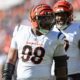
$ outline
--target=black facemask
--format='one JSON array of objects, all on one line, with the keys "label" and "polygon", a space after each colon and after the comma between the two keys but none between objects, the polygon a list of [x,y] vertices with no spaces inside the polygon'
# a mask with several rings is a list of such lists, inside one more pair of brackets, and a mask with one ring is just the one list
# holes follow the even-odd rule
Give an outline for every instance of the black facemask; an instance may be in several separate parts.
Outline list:
[{"label": "black facemask", "polygon": [[49,16],[37,16],[36,18],[38,22],[39,27],[39,31],[43,33],[44,34],[48,33],[51,28],[52,28],[54,21],[53,22],[54,17],[51,15]]}]

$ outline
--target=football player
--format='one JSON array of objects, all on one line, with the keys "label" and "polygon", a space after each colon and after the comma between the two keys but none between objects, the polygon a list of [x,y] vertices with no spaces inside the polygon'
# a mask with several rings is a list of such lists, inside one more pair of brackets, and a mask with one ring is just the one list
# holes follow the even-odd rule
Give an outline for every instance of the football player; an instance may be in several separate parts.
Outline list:
[{"label": "football player", "polygon": [[30,17],[32,26],[28,26],[22,25],[15,27],[15,29],[13,35],[9,52],[6,64],[4,67],[3,74],[4,80],[11,80],[14,70],[16,61],[18,61],[17,68],[17,80],[49,80],[51,76],[51,67],[53,59],[54,59],[55,63],[55,68],[56,66],[55,73],[57,80],[67,80],[67,57],[65,53],[64,47],[63,46],[63,42],[62,42],[56,38],[59,33],[51,30],[53,22],[53,11],[51,7],[46,4],[40,4],[33,8],[30,13]]},{"label": "football player", "polygon": [[[61,31],[61,32],[58,37],[63,40],[64,40],[64,45],[66,53],[69,57],[68,62],[68,74],[71,79],[69,80],[80,80],[80,24],[78,22],[74,22],[73,19],[73,8],[70,2],[69,2],[65,0],[61,0],[57,2],[56,2],[54,6],[53,7],[53,11],[55,15],[55,24],[53,30],[54,31]],[[66,36],[61,35],[63,34]]]}]

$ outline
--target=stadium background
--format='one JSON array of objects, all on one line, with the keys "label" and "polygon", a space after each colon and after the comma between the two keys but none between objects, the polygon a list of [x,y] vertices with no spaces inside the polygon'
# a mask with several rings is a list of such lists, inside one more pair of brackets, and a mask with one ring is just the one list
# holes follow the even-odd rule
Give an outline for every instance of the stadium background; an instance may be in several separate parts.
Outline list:
[{"label": "stadium background", "polygon": [[[1,55],[7,53],[8,53],[8,49],[9,49],[10,42],[14,28],[16,24],[21,24],[30,25],[29,18],[29,12],[33,6],[34,6],[41,3],[45,3],[51,5],[49,6],[53,6],[56,1],[59,1],[57,0],[0,0],[0,57],[1,59]],[[74,11],[74,20],[79,21],[80,21],[80,0],[67,0],[73,5]],[[1,66],[0,68],[0,73],[1,71]],[[2,65],[1,62],[0,65]]]}]

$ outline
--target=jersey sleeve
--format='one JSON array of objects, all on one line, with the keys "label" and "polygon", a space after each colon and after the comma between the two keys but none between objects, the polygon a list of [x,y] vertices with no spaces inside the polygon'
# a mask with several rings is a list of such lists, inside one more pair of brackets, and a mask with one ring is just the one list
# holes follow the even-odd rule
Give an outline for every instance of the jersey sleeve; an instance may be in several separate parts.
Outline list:
[{"label": "jersey sleeve", "polygon": [[15,38],[13,37],[11,41],[11,43],[10,48],[14,48],[17,49],[17,44]]},{"label": "jersey sleeve", "polygon": [[19,27],[18,25],[14,27],[16,28],[14,29],[12,38],[10,48],[14,48],[17,49],[17,47],[16,38]]},{"label": "jersey sleeve", "polygon": [[20,26],[18,25],[16,25],[13,32],[13,36],[15,36],[16,35],[18,31]]}]

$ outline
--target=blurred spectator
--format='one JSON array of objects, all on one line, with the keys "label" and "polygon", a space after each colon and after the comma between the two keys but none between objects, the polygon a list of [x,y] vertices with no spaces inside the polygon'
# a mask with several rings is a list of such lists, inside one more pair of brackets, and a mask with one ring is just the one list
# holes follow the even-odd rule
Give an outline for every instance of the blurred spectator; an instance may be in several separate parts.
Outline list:
[{"label": "blurred spectator", "polygon": [[2,27],[0,27],[0,80],[1,80],[2,76],[2,68],[6,60],[7,55],[4,51],[3,48],[4,50],[5,43],[4,45],[6,38],[6,34],[7,34],[4,28]]},{"label": "blurred spectator", "polygon": [[75,11],[80,11],[80,0],[73,0],[72,3],[73,7]]}]

